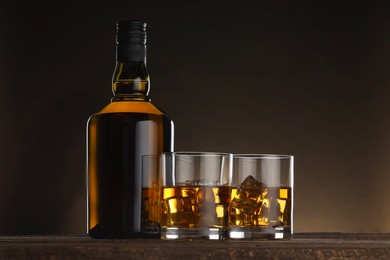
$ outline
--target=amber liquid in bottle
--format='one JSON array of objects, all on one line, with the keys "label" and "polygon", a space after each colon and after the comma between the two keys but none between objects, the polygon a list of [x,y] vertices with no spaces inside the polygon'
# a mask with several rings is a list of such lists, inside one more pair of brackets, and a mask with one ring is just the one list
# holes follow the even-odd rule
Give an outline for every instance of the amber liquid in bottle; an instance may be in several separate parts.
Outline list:
[{"label": "amber liquid in bottle", "polygon": [[87,125],[87,168],[88,202],[88,234],[94,238],[159,238],[158,198],[159,194],[158,179],[158,157],[163,152],[171,152],[173,148],[173,122],[160,110],[151,103],[148,97],[149,87],[149,78],[146,66],[146,35],[145,30],[146,24],[142,22],[127,21],[118,23],[117,50],[117,63],[113,78],[113,97],[111,103],[98,113],[91,116]]}]

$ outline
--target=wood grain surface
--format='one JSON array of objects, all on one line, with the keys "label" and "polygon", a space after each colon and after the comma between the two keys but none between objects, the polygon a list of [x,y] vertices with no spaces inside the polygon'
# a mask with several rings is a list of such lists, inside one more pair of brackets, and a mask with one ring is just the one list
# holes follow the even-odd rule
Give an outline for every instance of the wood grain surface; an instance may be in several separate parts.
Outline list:
[{"label": "wood grain surface", "polygon": [[374,234],[317,233],[298,233],[290,240],[258,240],[254,241],[240,240],[210,241],[206,240],[178,241],[149,240],[145,239],[121,240],[95,240],[85,236],[0,236],[0,259],[390,259],[390,234]]}]

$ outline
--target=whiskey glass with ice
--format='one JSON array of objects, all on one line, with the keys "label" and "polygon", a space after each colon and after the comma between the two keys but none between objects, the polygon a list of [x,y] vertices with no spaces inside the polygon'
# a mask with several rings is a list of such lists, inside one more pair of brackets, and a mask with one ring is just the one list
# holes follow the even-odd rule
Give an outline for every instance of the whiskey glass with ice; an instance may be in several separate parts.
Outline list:
[{"label": "whiskey glass with ice", "polygon": [[293,156],[287,155],[251,154],[233,154],[233,169],[231,198],[229,209],[229,235],[231,239],[260,239],[265,238],[278,239],[291,238],[293,231],[293,190],[294,160]]},{"label": "whiskey glass with ice", "polygon": [[231,192],[232,168],[232,154],[226,153],[196,152],[176,152],[172,153],[163,153],[161,157],[161,175],[160,185],[161,189],[160,200],[160,216],[161,238],[166,240],[177,239],[204,239],[219,240],[228,238],[229,207]]}]

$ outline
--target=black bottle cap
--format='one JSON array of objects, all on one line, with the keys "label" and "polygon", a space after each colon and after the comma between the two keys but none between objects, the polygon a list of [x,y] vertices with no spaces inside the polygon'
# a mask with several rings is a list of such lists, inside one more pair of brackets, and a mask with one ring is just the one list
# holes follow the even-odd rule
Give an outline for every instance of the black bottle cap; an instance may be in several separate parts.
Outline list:
[{"label": "black bottle cap", "polygon": [[117,62],[126,62],[133,61],[142,62],[146,62],[146,23],[142,21],[126,20],[117,22],[117,32],[116,36],[117,50]]},{"label": "black bottle cap", "polygon": [[126,21],[118,21],[116,25],[117,25],[117,44],[121,44],[121,43],[125,44],[144,45],[146,44],[147,35],[146,34],[146,23],[142,21],[128,20],[124,20]]}]

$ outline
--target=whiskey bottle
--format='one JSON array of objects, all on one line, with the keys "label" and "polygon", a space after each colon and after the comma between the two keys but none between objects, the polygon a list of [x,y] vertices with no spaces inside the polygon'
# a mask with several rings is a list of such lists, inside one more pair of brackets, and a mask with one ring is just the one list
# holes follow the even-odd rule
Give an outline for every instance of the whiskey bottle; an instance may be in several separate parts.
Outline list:
[{"label": "whiskey bottle", "polygon": [[93,238],[160,238],[158,203],[159,195],[157,163],[159,155],[163,152],[171,152],[173,148],[173,122],[162,111],[152,104],[149,98],[150,81],[146,65],[146,23],[139,21],[121,21],[117,23],[116,52],[116,66],[113,76],[112,84],[113,96],[110,103],[99,112],[90,117],[87,124],[87,172],[88,214],[88,234]]}]

